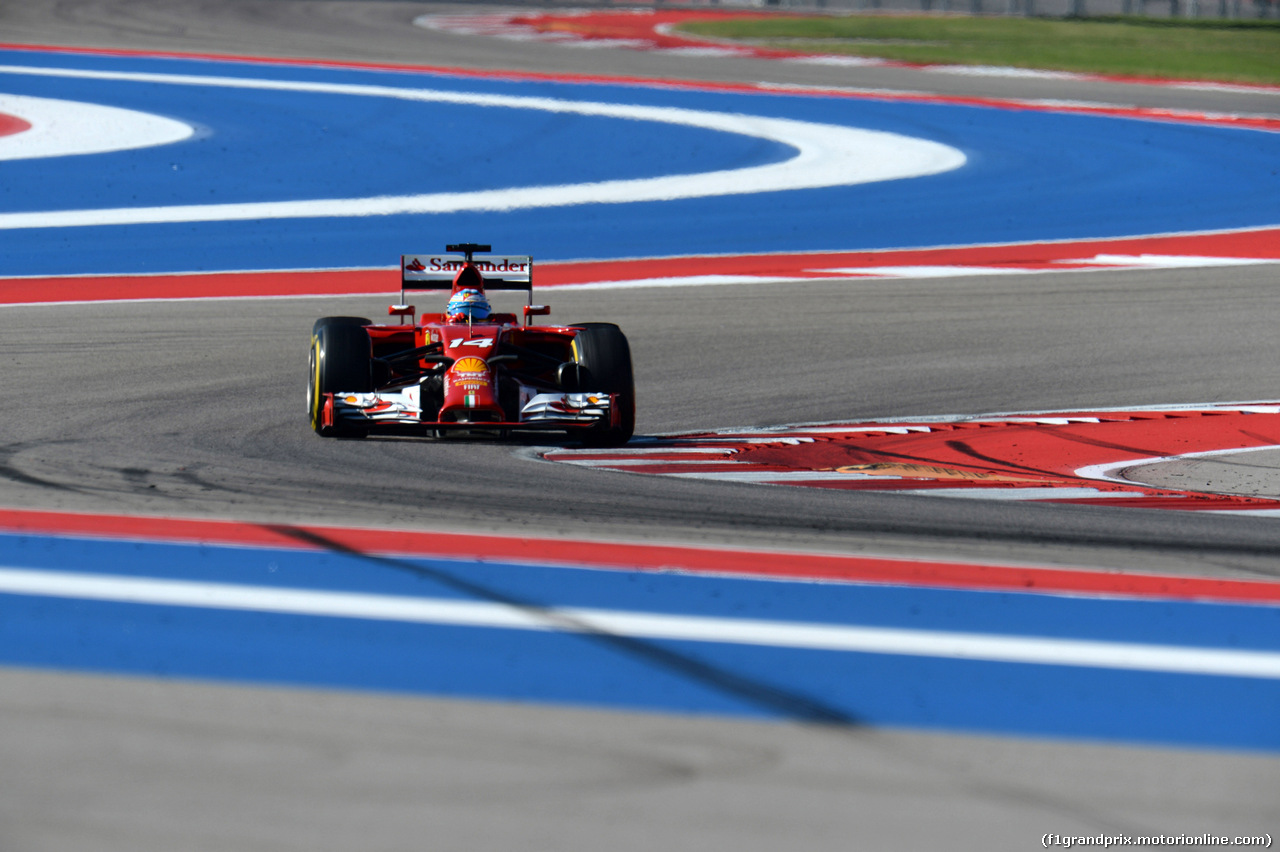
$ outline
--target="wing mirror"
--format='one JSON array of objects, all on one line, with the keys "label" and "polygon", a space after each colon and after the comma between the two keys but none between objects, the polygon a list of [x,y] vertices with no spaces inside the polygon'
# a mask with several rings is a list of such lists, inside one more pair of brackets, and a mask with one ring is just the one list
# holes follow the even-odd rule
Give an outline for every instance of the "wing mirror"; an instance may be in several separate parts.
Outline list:
[{"label": "wing mirror", "polygon": [[549,305],[527,305],[523,307],[523,314],[525,318],[525,324],[530,326],[530,317],[535,316],[546,316],[551,313]]},{"label": "wing mirror", "polygon": [[415,306],[404,304],[390,305],[388,309],[388,314],[394,316],[399,316],[403,325],[405,321],[405,317],[408,317],[411,324],[415,313]]}]

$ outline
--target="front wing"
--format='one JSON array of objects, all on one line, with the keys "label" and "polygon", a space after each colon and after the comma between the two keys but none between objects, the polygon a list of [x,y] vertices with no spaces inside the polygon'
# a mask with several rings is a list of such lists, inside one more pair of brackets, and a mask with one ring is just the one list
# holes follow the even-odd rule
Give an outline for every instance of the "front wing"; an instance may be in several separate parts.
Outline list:
[{"label": "front wing", "polygon": [[536,393],[524,402],[517,421],[423,420],[419,385],[412,385],[398,391],[388,390],[365,393],[325,394],[321,416],[321,426],[360,431],[400,431],[407,427],[440,430],[473,430],[480,429],[569,431],[599,426],[614,428],[620,425],[621,415],[616,394],[592,393]]}]

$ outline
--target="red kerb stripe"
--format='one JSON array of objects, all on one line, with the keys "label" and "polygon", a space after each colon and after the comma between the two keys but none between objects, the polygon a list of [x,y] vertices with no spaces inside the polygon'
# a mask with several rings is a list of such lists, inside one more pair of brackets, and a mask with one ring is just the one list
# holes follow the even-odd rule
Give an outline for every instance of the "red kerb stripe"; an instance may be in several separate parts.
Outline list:
[{"label": "red kerb stripe", "polygon": [[610,570],[675,571],[782,580],[802,580],[966,589],[1268,604],[1280,604],[1280,583],[1196,577],[1112,573],[1086,570],[1008,566],[909,559],[772,552],[655,544],[614,543],[526,537],[159,518],[84,514],[0,509],[0,530],[15,533],[85,536],[120,539],[333,550],[383,555],[512,561]]}]

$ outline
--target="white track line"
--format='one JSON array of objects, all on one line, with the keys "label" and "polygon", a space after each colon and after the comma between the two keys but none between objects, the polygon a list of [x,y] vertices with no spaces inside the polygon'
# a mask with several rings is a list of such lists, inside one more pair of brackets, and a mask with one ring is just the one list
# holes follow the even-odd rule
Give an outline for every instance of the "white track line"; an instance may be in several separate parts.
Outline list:
[{"label": "white track line", "polygon": [[1280,679],[1280,652],[1161,645],[1121,642],[872,627],[577,608],[528,609],[490,603],[345,592],[279,588],[106,575],[0,568],[0,593],[143,604],[534,631],[599,632],[655,640],[688,641],[1050,665],[1135,670],[1202,675]]},{"label": "white track line", "polygon": [[193,126],[171,119],[138,111],[89,103],[0,93],[0,112],[25,119],[31,126],[28,130],[0,138],[0,161],[103,153],[169,144],[191,138],[195,132]]},{"label": "white track line", "polygon": [[68,227],[189,222],[450,213],[464,211],[501,211],[598,203],[632,203],[830,187],[917,177],[953,170],[966,164],[965,154],[952,146],[892,133],[785,119],[675,108],[383,86],[207,76],[0,66],[0,73],[192,87],[261,90],[383,98],[428,103],[464,105],[492,109],[537,111],[679,125],[763,139],[794,149],[794,155],[778,163],[684,175],[573,184],[361,198],[331,198],[233,203],[0,213],[0,229]]}]

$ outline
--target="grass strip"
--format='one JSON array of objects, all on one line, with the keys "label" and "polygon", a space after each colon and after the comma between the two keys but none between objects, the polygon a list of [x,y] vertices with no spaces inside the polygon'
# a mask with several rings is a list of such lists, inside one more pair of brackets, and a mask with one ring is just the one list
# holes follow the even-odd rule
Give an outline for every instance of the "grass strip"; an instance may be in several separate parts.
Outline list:
[{"label": "grass strip", "polygon": [[1124,17],[1060,19],[1044,18],[870,15],[866,16],[726,17],[686,22],[679,27],[680,32],[801,53],[851,55],[926,64],[954,64],[999,66],[1131,76],[1280,85],[1280,20],[1201,20]]}]

